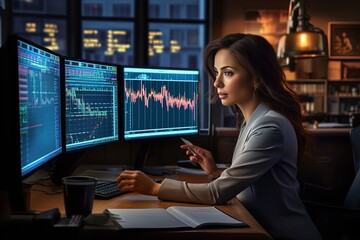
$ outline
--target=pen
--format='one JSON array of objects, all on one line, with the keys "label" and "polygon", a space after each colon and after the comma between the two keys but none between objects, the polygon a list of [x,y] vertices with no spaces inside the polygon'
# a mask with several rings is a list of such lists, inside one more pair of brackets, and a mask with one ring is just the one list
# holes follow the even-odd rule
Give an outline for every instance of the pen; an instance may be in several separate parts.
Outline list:
[{"label": "pen", "polygon": [[106,208],[103,212],[104,214],[108,216],[108,217],[112,219],[121,220],[121,218],[119,214],[116,214],[112,213],[107,209]]},{"label": "pen", "polygon": [[[189,145],[193,145],[191,142],[186,139],[182,138],[181,139],[185,144]],[[191,148],[189,146],[188,151],[189,149],[191,153],[195,156],[196,155],[195,151]]]}]

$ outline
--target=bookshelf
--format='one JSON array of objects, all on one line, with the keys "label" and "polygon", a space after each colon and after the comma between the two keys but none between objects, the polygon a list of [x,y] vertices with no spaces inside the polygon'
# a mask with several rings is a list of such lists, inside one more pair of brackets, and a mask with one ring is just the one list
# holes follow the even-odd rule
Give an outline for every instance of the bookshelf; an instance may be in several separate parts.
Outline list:
[{"label": "bookshelf", "polygon": [[360,80],[354,80],[346,80],[328,81],[328,88],[327,92],[328,102],[328,106],[327,106],[329,114],[340,115],[338,114],[348,115],[360,112]]},{"label": "bookshelf", "polygon": [[287,80],[292,86],[294,90],[299,96],[301,101],[303,114],[308,120],[317,116],[324,115],[326,112],[327,88],[327,81],[323,79],[310,79],[308,80],[304,79],[299,80]]},{"label": "bookshelf", "polygon": [[345,79],[339,80],[317,79],[309,79],[287,80],[293,87],[295,91],[299,94],[303,109],[303,115],[305,116],[305,120],[310,121],[315,120],[333,122],[344,122],[348,123],[350,116],[354,113],[360,113],[360,78],[358,79]]}]

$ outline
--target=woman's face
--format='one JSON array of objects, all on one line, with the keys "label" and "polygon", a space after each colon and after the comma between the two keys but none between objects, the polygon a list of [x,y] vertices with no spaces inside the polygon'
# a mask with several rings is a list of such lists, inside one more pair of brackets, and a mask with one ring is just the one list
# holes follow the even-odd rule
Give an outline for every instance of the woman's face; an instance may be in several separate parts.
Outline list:
[{"label": "woman's face", "polygon": [[214,63],[214,70],[216,74],[216,78],[213,86],[217,89],[217,92],[221,101],[224,106],[231,106],[235,104],[239,106],[246,103],[250,101],[254,98],[254,89],[252,80],[248,79],[247,75],[245,71],[235,60],[231,53],[228,49],[221,49],[215,54]]}]

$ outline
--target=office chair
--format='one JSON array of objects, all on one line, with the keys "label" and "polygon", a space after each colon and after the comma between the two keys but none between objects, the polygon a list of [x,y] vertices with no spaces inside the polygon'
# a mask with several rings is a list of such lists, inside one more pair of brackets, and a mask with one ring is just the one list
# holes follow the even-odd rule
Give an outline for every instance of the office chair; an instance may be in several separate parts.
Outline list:
[{"label": "office chair", "polygon": [[324,239],[325,240],[351,240],[360,239],[360,173],[359,169],[360,161],[360,152],[359,148],[360,144],[360,127],[356,127],[351,130],[350,135],[351,143],[354,159],[356,175],[348,191],[342,206],[332,205],[305,200],[302,200],[305,206]]},{"label": "office chair", "polygon": [[350,137],[352,148],[354,164],[356,174],[359,169],[360,165],[360,126],[358,126],[356,127],[351,129],[350,133]]}]

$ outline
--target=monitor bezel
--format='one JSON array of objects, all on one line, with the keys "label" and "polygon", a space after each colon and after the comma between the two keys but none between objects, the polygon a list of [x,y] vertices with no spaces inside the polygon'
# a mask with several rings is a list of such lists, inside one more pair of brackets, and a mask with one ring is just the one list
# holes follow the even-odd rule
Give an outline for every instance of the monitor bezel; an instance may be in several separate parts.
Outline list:
[{"label": "monitor bezel", "polygon": [[[161,140],[174,139],[184,137],[191,137],[200,135],[201,130],[200,129],[200,96],[200,87],[201,73],[200,69],[196,68],[175,67],[163,66],[136,65],[124,65],[123,67],[121,84],[122,90],[121,116],[122,120],[122,142],[150,142],[154,140]],[[198,72],[197,93],[197,121],[197,131],[193,133],[189,133],[169,135],[159,135],[146,137],[136,138],[125,138],[125,98],[124,100],[125,95],[124,91],[125,83],[125,69],[127,68],[147,69],[162,70],[177,70],[196,71]]]},{"label": "monitor bezel", "polygon": [[[75,153],[79,152],[83,152],[87,150],[94,149],[104,146],[121,143],[122,142],[123,132],[120,114],[122,102],[121,101],[122,97],[121,84],[120,78],[122,77],[123,67],[119,64],[108,62],[92,60],[82,58],[70,57],[64,56],[62,60],[63,72],[62,84],[63,106],[63,124],[62,128],[63,132],[63,150],[65,154]],[[72,148],[67,148],[66,141],[66,89],[65,62],[66,60],[84,62],[92,64],[96,64],[117,67],[117,78],[118,100],[117,98],[118,111],[117,115],[118,121],[118,137],[116,140],[108,141],[91,145],[85,145],[80,147]]]}]

